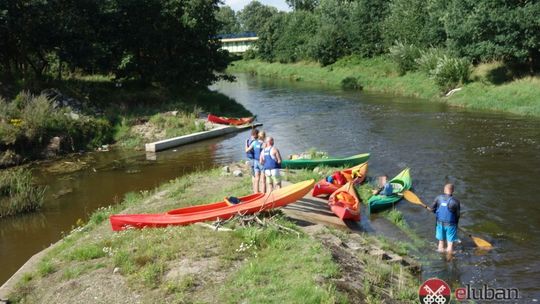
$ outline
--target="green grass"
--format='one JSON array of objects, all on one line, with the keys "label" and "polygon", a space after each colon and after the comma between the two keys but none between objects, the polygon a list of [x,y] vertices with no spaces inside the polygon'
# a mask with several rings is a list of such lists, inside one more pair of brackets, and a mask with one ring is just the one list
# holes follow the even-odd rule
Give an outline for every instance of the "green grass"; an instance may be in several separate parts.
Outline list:
[{"label": "green grass", "polygon": [[19,168],[15,169],[8,169],[0,171],[0,218],[13,215],[35,211],[41,208],[43,202],[45,187],[36,185],[33,181],[32,175],[30,170],[25,168]]},{"label": "green grass", "polygon": [[[340,277],[340,268],[333,259],[330,251],[317,240],[302,233],[292,233],[270,225],[263,228],[255,226],[244,227],[235,221],[227,226],[235,230],[218,232],[196,225],[158,229],[130,229],[119,232],[111,232],[107,216],[120,212],[131,213],[161,212],[173,208],[217,201],[228,195],[240,196],[250,192],[250,176],[239,178],[223,176],[220,168],[209,171],[198,172],[173,180],[151,191],[128,193],[120,204],[96,210],[85,225],[75,228],[45,256],[36,271],[20,282],[13,297],[14,302],[34,302],[51,295],[60,296],[67,281],[76,289],[78,280],[100,280],[104,272],[109,273],[118,268],[117,276],[121,276],[132,290],[159,303],[200,301],[205,303],[218,301],[226,303],[345,303],[349,299],[335,284],[333,280]],[[384,279],[393,278],[398,274],[397,269],[385,268],[383,273],[374,266],[369,270],[381,272],[370,283],[382,287]],[[296,230],[296,226],[278,213],[267,214],[266,220]],[[379,287],[369,287],[373,296]],[[97,281],[92,283],[98,285],[102,282]],[[210,186],[220,184],[219,188]],[[399,300],[404,296],[396,295]]]},{"label": "green grass", "polygon": [[385,93],[402,96],[415,97],[432,101],[445,102],[451,105],[481,110],[493,110],[525,115],[540,116],[540,101],[538,97],[540,81],[540,77],[523,77],[523,75],[509,75],[497,76],[502,65],[495,63],[479,65],[473,69],[472,82],[464,85],[462,90],[449,97],[442,97],[436,82],[423,72],[410,72],[400,76],[396,66],[388,57],[379,57],[367,59],[351,56],[346,57],[327,67],[320,67],[317,63],[303,62],[292,64],[269,63],[257,60],[239,61],[234,62],[229,68],[229,72],[247,72],[256,75],[326,84],[332,87],[341,87],[343,81],[351,82],[355,78],[357,84],[367,91]]}]

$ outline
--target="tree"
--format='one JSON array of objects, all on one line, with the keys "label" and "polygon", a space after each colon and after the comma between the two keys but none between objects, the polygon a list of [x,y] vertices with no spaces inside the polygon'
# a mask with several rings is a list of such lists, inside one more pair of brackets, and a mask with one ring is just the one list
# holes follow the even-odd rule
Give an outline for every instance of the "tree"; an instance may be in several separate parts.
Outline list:
[{"label": "tree", "polygon": [[444,4],[445,0],[441,2],[441,0],[393,0],[389,6],[389,13],[384,23],[384,38],[386,46],[392,45],[395,41],[399,41],[419,47],[425,47],[439,45],[445,42],[446,36],[442,22],[440,20],[445,13],[445,7],[438,7]]},{"label": "tree", "polygon": [[388,12],[388,0],[360,0],[355,3],[350,12],[350,25],[348,29],[351,43],[351,47],[353,52],[362,56],[369,57],[386,52],[386,48],[383,39],[383,24]]},{"label": "tree", "polygon": [[238,14],[238,19],[241,24],[242,30],[249,32],[254,32],[259,33],[262,29],[265,23],[273,16],[279,12],[275,7],[264,5],[259,2],[255,0],[251,2],[242,9]]},{"label": "tree", "polygon": [[319,0],[286,0],[286,2],[293,10],[297,11],[299,10],[312,11],[318,6],[319,2]]},{"label": "tree", "polygon": [[527,63],[532,71],[539,64],[540,56],[540,10],[540,1],[515,0],[495,1],[454,0],[449,3],[448,14],[444,21],[447,32],[450,48],[462,56],[468,56],[477,62],[488,60],[501,59],[508,62]]},{"label": "tree", "polygon": [[229,6],[221,6],[216,13],[216,19],[221,25],[218,31],[219,34],[225,34],[236,33],[240,32],[240,25],[237,18],[234,10]]}]

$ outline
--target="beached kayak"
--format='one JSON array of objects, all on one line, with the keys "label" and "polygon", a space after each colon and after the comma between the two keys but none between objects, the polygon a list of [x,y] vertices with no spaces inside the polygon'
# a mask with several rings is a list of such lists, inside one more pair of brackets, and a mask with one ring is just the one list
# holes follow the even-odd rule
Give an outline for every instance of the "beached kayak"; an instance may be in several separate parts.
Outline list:
[{"label": "beached kayak", "polygon": [[393,194],[389,196],[381,195],[374,195],[368,199],[368,203],[370,212],[376,212],[390,207],[402,198],[402,192],[411,188],[412,184],[412,180],[410,175],[409,168],[406,168],[400,173],[395,177],[389,181],[392,185],[393,189]]},{"label": "beached kayak", "polygon": [[[171,210],[166,213],[172,215],[183,215],[214,210],[228,207],[232,205],[225,200],[219,202],[202,205],[190,206]],[[254,200],[259,199],[264,196],[264,193],[256,193],[252,194],[238,198],[240,202],[237,204],[242,204],[250,202]]]},{"label": "beached kayak", "polygon": [[178,214],[128,214],[112,215],[110,218],[111,226],[114,231],[122,230],[131,227],[137,228],[152,227],[165,227],[173,225],[187,225],[198,222],[209,221],[220,219],[227,219],[237,214],[250,214],[283,206],[295,202],[308,193],[313,185],[314,180],[308,180],[285,187],[266,194],[259,198],[250,201],[229,206],[205,211],[200,210],[194,213]]},{"label": "beached kayak", "polygon": [[338,216],[341,220],[347,220],[360,221],[360,208],[359,210],[360,200],[357,195],[352,182],[348,182],[340,188],[330,195],[329,204],[331,211]]},{"label": "beached kayak", "polygon": [[256,118],[252,117],[236,118],[222,117],[211,114],[209,114],[208,117],[208,121],[213,123],[229,125],[242,125],[250,123]]},{"label": "beached kayak", "polygon": [[331,158],[317,159],[305,159],[283,160],[282,163],[282,168],[297,169],[303,169],[301,168],[311,169],[320,166],[336,167],[341,166],[354,166],[365,162],[369,159],[370,153],[365,153],[343,158],[335,157]]},{"label": "beached kayak", "polygon": [[[346,182],[351,182],[353,179],[352,172],[356,171],[359,176],[355,177],[357,183],[362,183],[365,179],[367,174],[368,166],[368,162],[340,171],[333,172],[333,176],[337,173],[341,174],[345,178]],[[342,186],[335,180],[331,183],[324,178],[315,184],[312,194],[314,197],[321,196],[328,196],[335,192],[338,188]]]}]

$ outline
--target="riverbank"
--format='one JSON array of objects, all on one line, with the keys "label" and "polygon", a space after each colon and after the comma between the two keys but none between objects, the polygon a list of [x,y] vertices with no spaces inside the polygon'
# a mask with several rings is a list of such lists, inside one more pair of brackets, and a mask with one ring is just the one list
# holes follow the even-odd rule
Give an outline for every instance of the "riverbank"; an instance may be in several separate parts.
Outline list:
[{"label": "riverbank", "polygon": [[[162,229],[128,230],[117,233],[111,231],[108,216],[115,213],[135,213],[162,212],[169,209],[221,200],[224,196],[248,194],[250,187],[250,177],[233,177],[219,168],[188,175],[171,181],[151,191],[127,194],[122,204],[96,210],[86,223],[75,228],[22,275],[15,288],[10,291],[9,300],[17,303],[38,301],[61,303],[83,302],[139,303],[192,302],[255,302],[324,303],[367,301],[398,301],[402,303],[413,303],[417,300],[416,290],[419,283],[412,270],[400,263],[390,263],[383,256],[393,255],[390,245],[386,252],[372,248],[379,241],[367,234],[352,234],[315,225],[303,230],[278,212],[265,219],[265,225],[235,221],[227,226],[230,230],[215,231],[203,225],[195,225]],[[247,171],[242,165],[233,165],[230,169],[241,169]],[[218,190],[216,184],[222,185]]]},{"label": "riverbank", "polygon": [[540,84],[540,77],[513,78],[503,73],[505,69],[500,63],[486,64],[475,67],[472,74],[472,81],[463,86],[460,90],[447,97],[442,97],[439,89],[433,79],[421,72],[409,72],[401,77],[396,66],[391,60],[384,57],[378,57],[369,59],[353,57],[345,57],[326,67],[321,67],[318,63],[303,62],[291,64],[271,63],[255,60],[242,60],[233,62],[227,70],[232,73],[243,72],[261,76],[319,83],[334,87],[350,86],[350,78],[355,79],[357,84],[352,87],[363,88],[364,91],[392,94],[400,96],[415,97],[433,101],[449,103],[449,105],[481,110],[491,110],[540,117],[540,100],[538,96]]},{"label": "riverbank", "polygon": [[0,167],[15,166],[32,160],[51,158],[68,153],[97,149],[104,145],[114,144],[123,148],[144,149],[144,143],[192,133],[204,130],[204,124],[196,123],[200,112],[212,112],[220,115],[237,116],[245,116],[252,115],[243,106],[225,95],[206,89],[195,89],[187,90],[178,88],[153,85],[144,85],[134,81],[116,82],[111,77],[96,75],[77,77],[60,81],[50,80],[37,83],[26,83],[17,87],[13,87],[3,93],[4,98],[0,103]]}]

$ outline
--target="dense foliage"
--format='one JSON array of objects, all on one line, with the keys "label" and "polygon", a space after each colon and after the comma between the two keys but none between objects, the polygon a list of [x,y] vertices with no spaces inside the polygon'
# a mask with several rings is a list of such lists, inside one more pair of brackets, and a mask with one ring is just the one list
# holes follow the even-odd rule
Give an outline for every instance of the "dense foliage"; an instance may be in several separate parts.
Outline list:
[{"label": "dense foliage", "polygon": [[465,61],[472,63],[497,60],[527,68],[530,73],[538,72],[540,63],[540,2],[532,0],[371,0],[290,0],[286,2],[293,8],[293,12],[278,12],[272,7],[253,1],[237,14],[241,29],[257,32],[260,38],[258,48],[260,58],[267,61],[292,62],[304,60],[317,61],[324,65],[331,64],[343,56],[354,55],[365,57],[371,57],[388,53],[392,47],[402,48],[407,46],[409,53],[400,53],[406,57],[392,56],[399,60],[400,74],[417,68],[416,60],[421,53],[436,48],[445,52],[432,61],[435,65],[445,55],[458,65],[463,66]]},{"label": "dense foliage", "polygon": [[224,24],[228,16],[220,16],[220,21],[216,17],[219,0],[146,0],[140,1],[118,0],[11,0],[0,2],[0,69],[2,78],[10,80],[31,77],[42,78],[45,74],[62,77],[63,71],[112,74],[120,78],[138,79],[147,82],[173,83],[187,87],[205,86],[218,79],[215,70],[223,70],[227,64],[227,54],[219,49],[219,41],[214,38],[220,24]]},{"label": "dense foliage", "polygon": [[22,168],[11,170],[4,170],[0,171],[0,218],[17,214],[35,211],[41,207],[43,202],[45,188],[42,186],[36,185],[33,181],[32,175],[30,170]]}]

